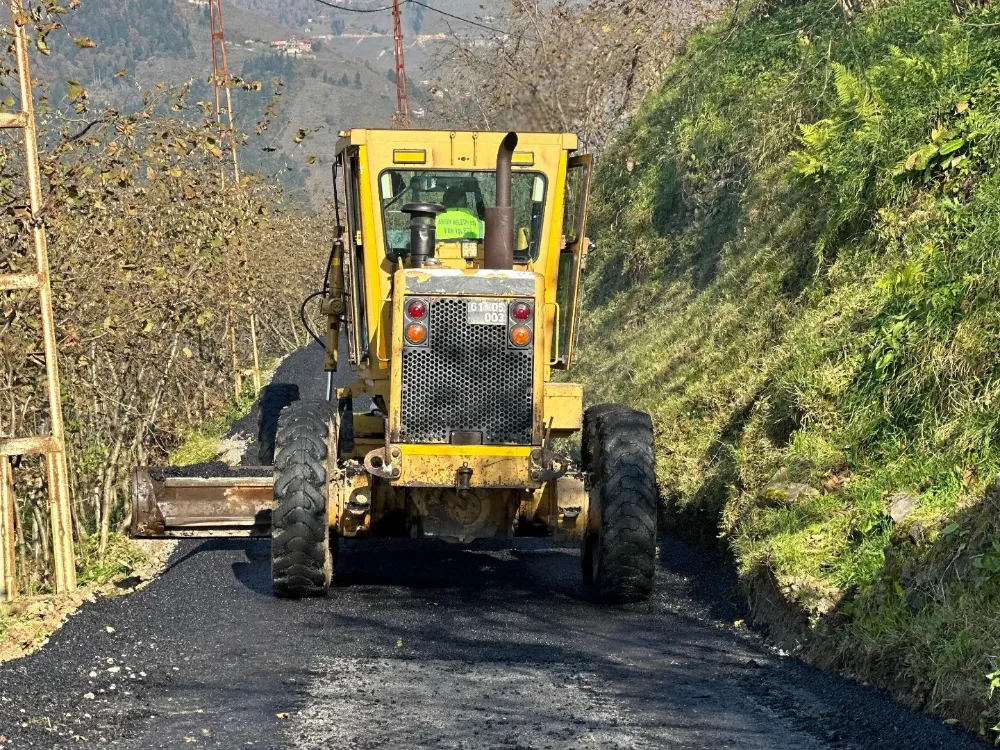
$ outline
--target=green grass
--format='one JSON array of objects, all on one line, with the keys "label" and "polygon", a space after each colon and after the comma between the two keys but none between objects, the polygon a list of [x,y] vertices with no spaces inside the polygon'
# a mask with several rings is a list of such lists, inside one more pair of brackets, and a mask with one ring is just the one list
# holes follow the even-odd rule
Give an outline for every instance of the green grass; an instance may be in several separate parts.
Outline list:
[{"label": "green grass", "polygon": [[[581,371],[594,400],[624,401],[651,412],[657,430],[658,466],[669,525],[687,534],[725,540],[745,577],[765,568],[812,617],[815,662],[845,670],[985,732],[1000,721],[1000,703],[989,698],[987,674],[997,671],[1000,631],[995,622],[999,578],[987,572],[1000,518],[1000,499],[992,484],[1000,469],[1000,175],[1000,10],[988,6],[959,17],[944,0],[901,0],[846,20],[830,2],[754,6],[695,37],[657,92],[600,160],[594,208],[598,245],[588,271]],[[786,502],[763,491],[772,478],[809,484],[818,491]],[[916,511],[899,525],[888,516],[892,497],[900,492],[917,498]]]},{"label": "green grass", "polygon": [[13,618],[8,613],[5,606],[0,605],[0,641],[2,641],[6,638],[13,623]]},{"label": "green grass", "polygon": [[[186,466],[213,461],[219,456],[219,444],[234,423],[248,414],[258,396],[253,392],[252,383],[245,379],[239,399],[230,399],[229,408],[224,415],[205,421],[186,433],[181,444],[169,454],[169,463],[174,466]],[[270,362],[263,368],[262,377],[265,382],[269,380],[278,362]]]},{"label": "green grass", "polygon": [[135,571],[150,565],[150,557],[138,544],[134,543],[124,534],[110,534],[108,544],[103,556],[99,554],[99,539],[95,534],[76,547],[78,582],[81,587],[102,586],[129,577]]}]

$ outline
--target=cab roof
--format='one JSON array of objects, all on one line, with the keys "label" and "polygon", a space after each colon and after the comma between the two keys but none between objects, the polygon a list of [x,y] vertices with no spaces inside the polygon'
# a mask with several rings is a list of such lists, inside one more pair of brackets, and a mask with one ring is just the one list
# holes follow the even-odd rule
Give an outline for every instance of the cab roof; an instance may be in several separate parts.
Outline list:
[{"label": "cab roof", "polygon": [[[409,148],[416,149],[446,146],[458,142],[471,143],[495,153],[498,146],[509,131],[436,130],[406,129],[379,129],[355,128],[340,132],[337,147],[338,152],[349,146],[391,146],[395,148]],[[579,146],[578,136],[573,133],[556,133],[516,131],[519,139],[518,148],[541,148],[554,146],[570,152],[577,150]]]}]

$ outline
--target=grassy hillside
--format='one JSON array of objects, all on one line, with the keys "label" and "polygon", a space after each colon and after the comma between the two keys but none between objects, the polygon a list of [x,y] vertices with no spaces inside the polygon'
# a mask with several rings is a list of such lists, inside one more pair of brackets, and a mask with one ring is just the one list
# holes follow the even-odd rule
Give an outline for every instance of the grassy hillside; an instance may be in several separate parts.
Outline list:
[{"label": "grassy hillside", "polygon": [[655,416],[666,525],[707,540],[719,535],[733,551],[759,618],[807,659],[893,690],[897,696],[996,738],[1000,704],[990,696],[1000,650],[1000,481],[1000,304],[998,300],[1000,215],[1000,10],[991,7],[957,10],[944,0],[900,0],[847,18],[839,6],[815,0],[793,4],[756,4],[696,37],[657,93],[600,161],[595,212],[599,247],[588,270],[586,337],[580,365],[597,398],[634,403]]}]

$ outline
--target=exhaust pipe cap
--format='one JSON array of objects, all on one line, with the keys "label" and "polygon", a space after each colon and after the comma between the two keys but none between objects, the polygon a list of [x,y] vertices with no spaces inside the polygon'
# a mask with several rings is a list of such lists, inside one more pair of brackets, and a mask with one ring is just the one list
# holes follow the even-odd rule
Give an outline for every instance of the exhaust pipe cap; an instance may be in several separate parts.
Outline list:
[{"label": "exhaust pipe cap", "polygon": [[401,211],[410,215],[410,263],[412,268],[422,268],[429,258],[433,257],[436,245],[436,216],[447,209],[439,204],[424,202],[413,202],[402,205]]}]

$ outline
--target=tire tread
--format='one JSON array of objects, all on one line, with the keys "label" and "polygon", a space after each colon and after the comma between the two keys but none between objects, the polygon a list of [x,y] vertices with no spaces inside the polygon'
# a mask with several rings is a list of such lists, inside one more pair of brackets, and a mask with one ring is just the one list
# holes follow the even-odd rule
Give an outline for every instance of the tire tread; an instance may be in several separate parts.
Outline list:
[{"label": "tire tread", "polygon": [[[608,602],[621,603],[645,600],[651,592],[655,571],[657,525],[657,492],[652,421],[647,414],[616,404],[603,404],[588,409],[584,416],[583,457],[591,479],[591,502],[599,503],[601,523],[599,532],[588,539],[584,552],[585,579],[594,585],[600,598]],[[598,554],[596,571],[588,572],[594,554]]]},{"label": "tire tread", "polygon": [[271,383],[262,390],[259,400],[258,445],[258,460],[262,466],[273,465],[275,456],[275,444],[280,414],[286,407],[299,400],[300,396],[299,388],[296,384],[282,383]]},{"label": "tire tread", "polygon": [[277,454],[275,458],[275,508],[272,515],[272,583],[275,594],[280,597],[294,598],[326,595],[332,579],[332,560],[327,509],[328,496],[327,475],[331,411],[327,402],[296,401],[281,411],[276,438]]}]

